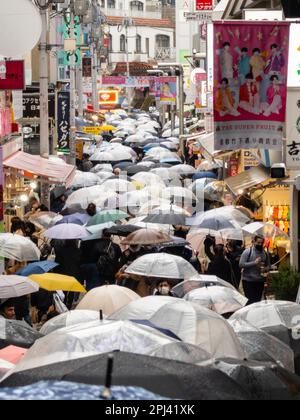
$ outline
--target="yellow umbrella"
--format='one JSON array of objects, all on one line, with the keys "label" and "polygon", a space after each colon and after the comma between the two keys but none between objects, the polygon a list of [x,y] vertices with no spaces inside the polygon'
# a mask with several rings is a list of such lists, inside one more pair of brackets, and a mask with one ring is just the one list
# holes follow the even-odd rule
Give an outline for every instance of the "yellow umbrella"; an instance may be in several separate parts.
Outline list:
[{"label": "yellow umbrella", "polygon": [[115,132],[117,130],[116,127],[115,127],[111,125],[104,125],[99,128],[103,131],[110,131]]},{"label": "yellow umbrella", "polygon": [[33,275],[29,276],[29,278],[39,284],[40,288],[50,291],[55,291],[59,290],[69,292],[74,292],[83,293],[87,291],[85,289],[74,277],[62,275],[54,273],[47,273],[40,275]]}]

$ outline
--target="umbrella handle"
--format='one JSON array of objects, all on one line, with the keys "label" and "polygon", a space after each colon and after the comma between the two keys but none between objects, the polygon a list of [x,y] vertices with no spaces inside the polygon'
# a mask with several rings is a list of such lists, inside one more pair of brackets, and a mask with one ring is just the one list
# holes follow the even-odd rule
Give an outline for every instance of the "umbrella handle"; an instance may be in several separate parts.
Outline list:
[{"label": "umbrella handle", "polygon": [[103,310],[100,310],[100,321],[103,321]]},{"label": "umbrella handle", "polygon": [[112,354],[111,353],[108,357],[107,366],[105,383],[105,387],[101,395],[102,398],[107,399],[112,399],[112,394],[111,389],[112,379],[114,360],[114,355]]}]

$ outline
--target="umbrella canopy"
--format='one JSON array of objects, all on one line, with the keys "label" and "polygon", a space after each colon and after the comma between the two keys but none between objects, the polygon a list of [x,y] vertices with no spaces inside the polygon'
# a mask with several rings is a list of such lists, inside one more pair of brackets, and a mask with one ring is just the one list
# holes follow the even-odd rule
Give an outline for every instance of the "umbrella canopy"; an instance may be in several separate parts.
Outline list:
[{"label": "umbrella canopy", "polygon": [[182,176],[192,176],[196,173],[196,169],[193,166],[184,164],[181,164],[170,168],[171,173],[172,172],[174,172]]},{"label": "umbrella canopy", "polygon": [[196,345],[207,352],[212,357],[234,357],[243,358],[245,355],[233,330],[226,320],[217,314],[207,309],[196,304],[172,297],[156,296],[149,296],[130,303],[111,316],[110,319],[118,320],[135,319],[143,319],[148,320],[158,327],[168,329],[185,342]]},{"label": "umbrella canopy", "polygon": [[102,224],[110,222],[114,222],[129,218],[128,214],[122,211],[118,210],[106,210],[108,211],[103,211],[97,214],[91,218],[87,225],[88,227]]},{"label": "umbrella canopy", "polygon": [[236,290],[231,284],[221,279],[216,276],[210,275],[198,275],[180,283],[173,288],[172,291],[176,297],[183,298],[187,294],[192,291],[201,288],[205,288],[215,286],[219,286],[226,287],[232,290]]},{"label": "umbrella canopy", "polygon": [[122,179],[119,178],[115,179],[111,179],[106,181],[102,184],[102,188],[106,190],[110,190],[114,192],[120,193],[124,193],[128,192],[133,191],[136,189],[133,184],[125,179]]},{"label": "umbrella canopy", "polygon": [[[245,400],[250,398],[245,391],[226,375],[218,370],[170,360],[143,355],[121,352],[116,352],[114,356],[114,367],[112,377],[113,385],[138,386],[172,399],[201,400]],[[3,387],[10,387],[28,385],[43,379],[61,380],[89,384],[102,385],[106,384],[106,373],[109,354],[103,354],[92,357],[87,357],[67,362],[59,363],[13,374],[2,383]],[[98,387],[98,398],[100,392]]]},{"label": "umbrella canopy", "polygon": [[205,351],[197,346],[190,344],[182,342],[176,342],[174,343],[166,344],[151,354],[151,356],[156,357],[172,360],[175,360],[180,362],[191,363],[196,364],[209,361],[211,356]]},{"label": "umbrella canopy", "polygon": [[196,196],[189,189],[180,187],[167,187],[163,192],[163,193],[162,197],[168,199],[176,201],[180,201],[184,200],[185,201],[189,204],[195,201],[197,201]]},{"label": "umbrella canopy", "polygon": [[55,331],[68,327],[89,323],[93,321],[99,321],[101,316],[99,311],[89,310],[74,310],[62,314],[50,320],[43,325],[40,331],[41,334],[46,335],[50,334]]},{"label": "umbrella canopy", "polygon": [[205,160],[201,162],[197,169],[199,171],[210,171],[216,169],[222,168],[223,166],[223,162],[220,160]]},{"label": "umbrella canopy", "polygon": [[58,266],[59,264],[56,263],[52,261],[40,261],[29,264],[25,267],[18,271],[16,274],[20,276],[24,276],[27,277],[33,274],[43,274],[48,272],[52,270]]},{"label": "umbrella canopy", "polygon": [[[239,229],[240,225],[233,219],[228,218],[224,215],[220,215],[219,213],[215,213],[213,210],[204,213],[196,218],[197,220],[197,228],[200,229],[207,229],[217,231],[219,231],[227,229]],[[196,222],[192,218],[192,223]]]},{"label": "umbrella canopy", "polygon": [[226,194],[232,194],[227,185],[222,181],[213,181],[206,186],[204,190],[204,195],[205,199],[212,201],[223,202],[224,196]]},{"label": "umbrella canopy", "polygon": [[86,172],[76,171],[76,173],[71,185],[71,188],[76,189],[93,186],[99,184],[99,178],[96,174],[88,172]]},{"label": "umbrella canopy", "polygon": [[77,203],[75,204],[73,204],[65,206],[63,210],[60,213],[60,214],[62,217],[72,215],[78,213],[82,214],[86,214],[86,210],[80,205],[82,204]]},{"label": "umbrella canopy", "polygon": [[94,186],[92,187],[84,188],[76,191],[69,196],[66,203],[66,207],[74,206],[79,205],[82,209],[86,209],[90,203],[95,203],[99,197],[103,196],[104,194],[108,195],[107,194],[105,190],[102,186]]},{"label": "umbrella canopy", "polygon": [[56,225],[64,224],[68,223],[81,225],[81,226],[86,224],[91,218],[88,214],[77,213],[73,213],[75,214],[64,216],[61,220],[56,223]]},{"label": "umbrella canopy", "polygon": [[200,179],[197,179],[187,188],[192,191],[198,199],[203,199],[204,195],[204,190],[207,185],[212,182],[212,179],[210,178],[204,178]]},{"label": "umbrella canopy", "polygon": [[82,226],[72,223],[66,223],[68,224],[63,224],[57,225],[49,229],[44,232],[44,236],[50,239],[69,240],[81,239],[87,237],[89,234],[87,230]]},{"label": "umbrella canopy", "polygon": [[113,168],[111,164],[98,164],[94,166],[90,171],[92,173],[106,172],[111,173],[113,172]]},{"label": "umbrella canopy", "polygon": [[251,361],[246,361],[230,359],[218,360],[214,365],[219,370],[227,375],[250,393],[253,400],[300,400],[300,377],[275,364]]},{"label": "umbrella canopy", "polygon": [[155,229],[159,231],[164,231],[165,233],[170,234],[174,233],[174,230],[172,226],[168,225],[155,224],[151,223],[147,223],[143,222],[144,216],[140,216],[142,217],[137,217],[129,220],[131,221],[127,223],[141,228],[151,229]]},{"label": "umbrella canopy", "polygon": [[2,233],[0,236],[0,256],[5,258],[12,259],[18,261],[36,261],[40,259],[40,252],[36,245],[28,238],[16,234],[6,233]]},{"label": "umbrella canopy", "polygon": [[107,151],[102,151],[98,149],[93,154],[90,159],[93,162],[114,162],[131,161],[132,163],[132,156],[130,152],[126,150],[118,150],[118,149]]},{"label": "umbrella canopy", "polygon": [[39,229],[47,229],[53,226],[59,221],[61,220],[63,216],[56,214],[58,213],[50,212],[38,212],[29,217],[29,221],[36,225]]},{"label": "umbrella canopy", "polygon": [[161,185],[160,184],[164,187],[165,187],[165,184],[161,178],[157,175],[153,173],[141,172],[132,177],[133,180],[138,182],[145,186],[157,185]]},{"label": "umbrella canopy", "polygon": [[46,273],[39,275],[30,275],[30,279],[39,284],[40,287],[48,291],[55,291],[59,290],[69,292],[85,293],[86,291],[85,289],[74,277],[62,275],[54,273]]},{"label": "umbrella canopy", "polygon": [[118,236],[122,237],[126,237],[132,233],[133,233],[141,229],[140,227],[128,224],[126,225],[116,225],[108,229],[107,232],[110,235]]},{"label": "umbrella canopy", "polygon": [[243,232],[244,230],[245,234],[249,234],[252,236],[260,236],[264,238],[274,238],[279,236],[285,238],[285,239],[289,239],[289,237],[286,233],[276,226],[269,223],[255,222],[250,224],[243,227]]},{"label": "umbrella canopy", "polygon": [[217,244],[224,244],[225,246],[226,241],[230,239],[240,241],[244,241],[243,233],[241,228],[237,229],[226,229],[218,231],[209,229],[202,229],[204,228],[199,229],[191,229],[187,236],[187,240],[196,251],[199,252],[204,249],[204,242],[208,235],[209,235],[215,238]]},{"label": "umbrella canopy", "polygon": [[183,298],[188,301],[193,302],[212,310],[217,313],[221,315],[231,313],[233,313],[247,305],[248,300],[237,291],[232,289],[220,286],[215,286],[213,287],[205,287],[196,289],[188,293]]},{"label": "umbrella canopy", "polygon": [[128,176],[132,176],[142,172],[147,172],[151,169],[147,166],[139,165],[132,165],[127,168],[127,172]]},{"label": "umbrella canopy", "polygon": [[129,274],[147,277],[161,278],[178,279],[182,279],[192,277],[198,274],[197,272],[191,264],[182,258],[174,255],[163,253],[158,254],[150,254],[143,256],[139,258],[135,261],[126,269],[126,273]]},{"label": "umbrella canopy", "polygon": [[35,342],[37,340],[43,336],[24,322],[9,320],[3,319],[5,318],[0,318],[0,349],[3,349],[10,345],[12,345],[24,348],[30,348]]},{"label": "umbrella canopy", "polygon": [[83,298],[79,304],[76,309],[79,310],[89,310],[98,311],[102,310],[104,314],[108,316],[110,315],[122,307],[135,300],[141,298],[135,292],[130,289],[123,287],[115,285],[108,285],[95,288],[88,292]]},{"label": "umbrella canopy", "polygon": [[180,174],[173,171],[172,171],[168,168],[153,168],[155,169],[151,169],[151,173],[153,173],[159,176],[164,182],[174,180],[180,180]]},{"label": "umbrella canopy", "polygon": [[24,296],[33,293],[37,292],[39,290],[39,286],[36,282],[30,281],[27,277],[23,277],[18,275],[0,275],[0,299],[7,299]]},{"label": "umbrella canopy", "polygon": [[161,244],[171,242],[172,238],[164,233],[156,230],[148,229],[142,229],[129,235],[126,239],[122,240],[121,244],[124,245],[143,245],[141,246],[154,245]]},{"label": "umbrella canopy", "polygon": [[11,345],[10,346],[3,348],[5,349],[0,350],[0,360],[5,360],[15,365],[16,364],[23,358],[27,351],[26,349],[19,347]]},{"label": "umbrella canopy", "polygon": [[171,213],[164,213],[164,212],[160,214],[159,213],[149,214],[143,221],[146,223],[151,223],[169,225],[178,226],[182,226],[186,225],[186,219],[185,215],[176,213],[172,211],[169,212]]},{"label": "umbrella canopy", "polygon": [[[225,229],[238,228],[243,226],[250,222],[251,219],[240,210],[240,209],[233,206],[225,206],[220,208],[210,210],[204,213],[197,214],[197,215],[189,220],[189,225],[193,226],[197,226],[199,228],[207,228],[207,226],[212,226],[214,227],[208,227],[208,229],[217,230]],[[213,221],[211,225],[208,223],[215,219],[220,221],[219,226],[222,226],[218,229],[214,229],[217,225],[217,223],[213,226]],[[231,223],[227,224],[225,223],[224,219]]]},{"label": "umbrella canopy", "polygon": [[[98,401],[102,400],[107,401],[106,397],[102,395],[106,388],[95,385],[89,385],[78,383],[59,381],[41,381],[35,384],[23,387],[2,389],[0,391],[0,400],[4,401],[8,400],[25,401],[30,401],[34,400],[39,401]],[[153,400],[165,400],[166,398],[150,392],[142,388],[139,387],[111,386],[112,398],[114,400],[131,400]]]},{"label": "umbrella canopy", "polygon": [[278,339],[269,334],[264,331],[259,329],[245,321],[239,320],[230,321],[230,324],[233,328],[246,354],[248,359],[257,361],[278,363],[279,364],[286,369],[293,372],[295,371],[294,360],[294,354],[290,347]]},{"label": "umbrella canopy", "polygon": [[94,321],[89,323],[77,325],[58,330],[44,337],[36,342],[17,366],[14,371],[18,372],[55,363],[97,355],[118,350],[141,354],[153,351],[165,344],[176,341],[165,335],[153,328],[128,321],[105,321]]}]

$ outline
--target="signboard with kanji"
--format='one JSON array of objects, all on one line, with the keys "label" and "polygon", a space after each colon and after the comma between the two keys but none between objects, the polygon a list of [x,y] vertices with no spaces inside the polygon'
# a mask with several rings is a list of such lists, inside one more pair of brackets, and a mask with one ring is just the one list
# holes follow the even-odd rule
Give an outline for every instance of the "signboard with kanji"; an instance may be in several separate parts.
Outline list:
[{"label": "signboard with kanji", "polygon": [[102,129],[99,125],[99,127],[91,127],[85,126],[87,127],[83,127],[83,132],[87,134],[94,135],[100,135],[102,133]]},{"label": "signboard with kanji", "polygon": [[213,0],[196,0],[196,11],[212,11],[213,9]]},{"label": "signboard with kanji", "polygon": [[57,138],[58,146],[58,150],[66,154],[70,153],[70,92],[59,92],[57,96],[57,130],[58,140]]},{"label": "signboard with kanji", "polygon": [[[40,100],[39,93],[31,93],[23,92],[23,118],[26,119],[30,119],[39,118],[40,116]],[[48,96],[49,118],[55,118],[55,94],[53,93],[49,93]]]},{"label": "signboard with kanji", "polygon": [[13,61],[0,61],[0,90],[23,90],[25,87],[25,81],[24,60],[15,60]]},{"label": "signboard with kanji", "polygon": [[[75,35],[77,48],[75,54],[75,64],[76,66],[80,66],[81,62],[81,52],[80,48],[81,42],[81,28],[80,21],[78,17],[75,17],[74,33]],[[69,39],[70,37],[70,22],[65,22],[64,26],[63,27],[63,33],[64,39]],[[69,66],[70,64],[72,54],[69,52],[64,52],[64,51],[60,53],[63,54],[64,61],[64,65]]]}]

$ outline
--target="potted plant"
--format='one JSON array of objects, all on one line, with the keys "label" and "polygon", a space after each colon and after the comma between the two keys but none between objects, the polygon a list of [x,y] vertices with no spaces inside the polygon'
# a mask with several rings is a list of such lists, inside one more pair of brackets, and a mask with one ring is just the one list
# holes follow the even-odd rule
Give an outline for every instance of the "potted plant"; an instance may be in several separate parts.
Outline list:
[{"label": "potted plant", "polygon": [[288,265],[284,265],[279,271],[277,275],[273,275],[269,291],[274,294],[277,300],[291,301],[295,302],[298,294],[300,283],[300,273],[293,268]]}]

